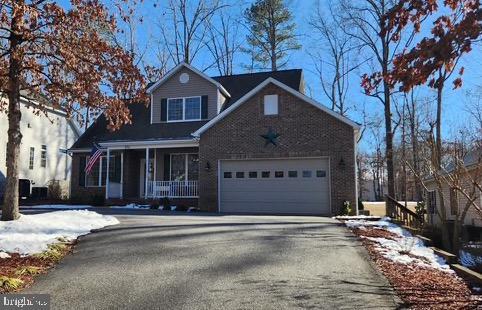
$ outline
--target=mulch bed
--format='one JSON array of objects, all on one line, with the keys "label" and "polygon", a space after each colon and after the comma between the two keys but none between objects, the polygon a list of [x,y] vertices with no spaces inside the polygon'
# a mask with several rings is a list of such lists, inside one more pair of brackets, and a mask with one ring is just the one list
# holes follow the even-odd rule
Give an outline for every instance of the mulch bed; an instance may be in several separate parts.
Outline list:
[{"label": "mulch bed", "polygon": [[[66,244],[66,246],[61,252],[61,259],[46,258],[42,258],[34,256],[27,256],[23,257],[16,253],[10,254],[10,258],[0,259],[0,276],[6,276],[6,277],[19,279],[23,281],[22,286],[14,290],[9,290],[1,286],[0,287],[0,294],[12,292],[17,292],[32,285],[35,277],[39,274],[44,274],[51,268],[61,261],[60,260],[68,254],[72,252],[73,247],[75,246],[75,243]],[[39,268],[39,273],[35,275],[24,274],[22,275],[16,274],[19,270],[26,267],[35,267]]]},{"label": "mulch bed", "polygon": [[[471,291],[467,285],[463,280],[456,276],[440,270],[413,265],[407,265],[394,262],[384,257],[376,248],[376,243],[365,238],[361,238],[362,242],[367,249],[371,257],[383,273],[407,307],[411,309],[477,309],[477,306],[482,306],[482,299],[478,296],[472,295]],[[396,235],[385,230],[366,227],[363,229],[351,229],[357,236],[374,237],[378,237],[390,239],[397,239]]]}]

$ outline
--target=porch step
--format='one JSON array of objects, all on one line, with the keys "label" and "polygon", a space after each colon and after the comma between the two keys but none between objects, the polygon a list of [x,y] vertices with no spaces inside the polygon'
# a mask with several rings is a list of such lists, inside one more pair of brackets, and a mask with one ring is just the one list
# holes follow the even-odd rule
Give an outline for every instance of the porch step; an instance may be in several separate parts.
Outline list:
[{"label": "porch step", "polygon": [[431,247],[431,248],[435,253],[436,254],[444,258],[448,264],[452,264],[457,262],[457,256],[453,254],[437,248],[435,247]]},{"label": "porch step", "polygon": [[482,285],[482,274],[479,273],[470,269],[459,264],[452,264],[451,267],[460,277],[466,280],[470,283],[475,286],[479,286]]}]

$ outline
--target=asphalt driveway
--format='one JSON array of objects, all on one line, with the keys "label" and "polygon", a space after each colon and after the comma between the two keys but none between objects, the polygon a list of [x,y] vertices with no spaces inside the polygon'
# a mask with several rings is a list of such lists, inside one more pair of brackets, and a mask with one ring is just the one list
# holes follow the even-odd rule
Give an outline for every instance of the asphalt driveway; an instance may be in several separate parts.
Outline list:
[{"label": "asphalt driveway", "polygon": [[298,308],[321,309],[392,309],[396,307],[394,295],[387,282],[372,266],[362,245],[347,230],[332,219],[316,217],[239,216],[205,215],[160,215],[153,212],[120,211],[110,210],[102,213],[115,213],[122,224],[106,228],[81,238],[73,255],[69,255],[54,269],[47,274],[38,278],[34,286],[24,293],[47,293],[52,295],[52,309],[288,309]]}]

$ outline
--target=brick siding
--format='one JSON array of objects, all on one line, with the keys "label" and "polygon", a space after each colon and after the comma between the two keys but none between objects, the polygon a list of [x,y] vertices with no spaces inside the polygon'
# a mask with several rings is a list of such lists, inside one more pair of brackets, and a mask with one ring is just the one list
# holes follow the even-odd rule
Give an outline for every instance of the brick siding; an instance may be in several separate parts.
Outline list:
[{"label": "brick siding", "polygon": [[[199,204],[201,209],[215,212],[218,208],[218,161],[224,159],[276,158],[325,157],[330,157],[331,193],[331,207],[333,214],[337,214],[344,201],[349,200],[352,206],[356,207],[356,183],[354,149],[354,131],[352,127],[278,87],[273,84],[269,84],[254,96],[233,111],[201,135],[199,152],[200,160]],[[278,116],[264,116],[263,101],[264,95],[278,94]],[[260,135],[266,133],[269,128],[280,134],[278,146],[269,145],[265,147],[265,141]],[[208,161],[211,168],[208,172],[205,168]],[[339,164],[343,158],[344,166]]]}]

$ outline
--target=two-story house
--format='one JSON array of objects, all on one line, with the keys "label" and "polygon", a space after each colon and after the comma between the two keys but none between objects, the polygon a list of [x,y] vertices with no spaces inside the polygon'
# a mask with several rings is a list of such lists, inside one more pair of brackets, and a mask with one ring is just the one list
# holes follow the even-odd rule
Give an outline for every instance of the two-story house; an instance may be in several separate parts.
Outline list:
[{"label": "two-story house", "polygon": [[[19,173],[19,178],[25,180],[29,180],[33,188],[38,187],[47,188],[49,184],[54,181],[60,185],[63,195],[68,196],[69,192],[71,165],[71,158],[67,152],[68,148],[79,138],[80,132],[75,123],[67,117],[65,111],[51,107],[47,104],[43,114],[37,114],[34,108],[37,103],[36,100],[28,99],[25,94],[21,99],[21,109],[22,117],[20,126],[22,134],[22,140],[20,148]],[[6,178],[6,150],[8,138],[7,132],[8,128],[8,119],[6,113],[0,113],[0,158],[0,199],[3,195]]]},{"label": "two-story house", "polygon": [[[208,211],[291,214],[337,214],[344,201],[349,201],[355,207],[357,190],[356,171],[356,143],[359,125],[305,96],[302,70],[289,70],[211,77],[182,62],[148,89],[150,104],[131,105],[132,123],[114,132],[107,131],[105,118],[101,116],[70,149],[73,154],[72,196],[105,195],[106,199],[145,200],[168,197]],[[107,150],[88,176],[83,171],[94,142]]]}]

